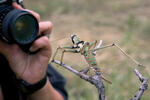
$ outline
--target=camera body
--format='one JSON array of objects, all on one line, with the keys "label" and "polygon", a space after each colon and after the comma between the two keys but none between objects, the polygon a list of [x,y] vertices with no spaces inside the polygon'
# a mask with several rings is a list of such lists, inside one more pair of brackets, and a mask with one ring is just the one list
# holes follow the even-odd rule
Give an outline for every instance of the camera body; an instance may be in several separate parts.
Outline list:
[{"label": "camera body", "polygon": [[26,11],[22,10],[14,9],[12,6],[12,2],[16,2],[22,6],[23,6],[22,1],[24,0],[0,0],[0,38],[6,42],[9,43],[15,43],[19,45],[25,52],[27,48],[27,46],[29,47],[37,37],[39,29],[39,25],[37,19],[30,13]]},{"label": "camera body", "polygon": [[17,2],[17,3],[22,5],[23,1],[24,0],[0,0],[0,4],[2,4],[6,3],[10,5],[13,3],[11,2]]}]

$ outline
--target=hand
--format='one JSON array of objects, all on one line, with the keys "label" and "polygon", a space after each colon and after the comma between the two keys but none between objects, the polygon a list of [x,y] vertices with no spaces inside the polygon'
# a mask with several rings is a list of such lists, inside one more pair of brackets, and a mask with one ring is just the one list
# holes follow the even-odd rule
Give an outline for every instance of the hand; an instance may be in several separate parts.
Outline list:
[{"label": "hand", "polygon": [[[13,44],[8,44],[1,40],[0,41],[0,53],[4,55],[8,61],[10,66],[12,70],[18,78],[22,79],[27,82],[31,84],[35,83],[42,79],[44,76],[45,75],[48,63],[51,56],[51,48],[48,37],[44,36],[38,38],[33,44],[30,49],[31,52],[33,52],[39,49],[41,51],[39,51],[35,54],[30,55],[22,51],[18,46],[19,45]],[[14,8],[22,10],[25,10],[31,13],[36,17],[39,22],[39,28],[40,28],[38,36],[39,35],[43,34],[45,35],[50,34],[50,33],[52,29],[52,23],[50,22],[40,22],[40,18],[39,14],[36,13],[30,10],[24,9],[19,5],[16,3],[14,3],[12,4]]]}]

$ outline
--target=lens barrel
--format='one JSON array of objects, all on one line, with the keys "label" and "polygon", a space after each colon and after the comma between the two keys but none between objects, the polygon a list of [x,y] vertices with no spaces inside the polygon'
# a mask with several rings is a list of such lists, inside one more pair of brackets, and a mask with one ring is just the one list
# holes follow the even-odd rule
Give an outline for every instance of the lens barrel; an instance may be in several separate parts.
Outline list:
[{"label": "lens barrel", "polygon": [[23,10],[18,10],[14,9],[10,11],[5,17],[2,23],[2,35],[5,40],[10,43],[15,43],[21,45],[26,45],[31,43],[36,39],[39,29],[38,21],[37,20],[33,15],[28,12]]}]

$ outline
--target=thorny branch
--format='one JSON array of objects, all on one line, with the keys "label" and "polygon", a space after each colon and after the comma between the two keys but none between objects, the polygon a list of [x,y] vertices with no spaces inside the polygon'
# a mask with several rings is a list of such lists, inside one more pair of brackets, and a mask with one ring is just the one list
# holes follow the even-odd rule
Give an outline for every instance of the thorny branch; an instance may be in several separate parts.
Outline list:
[{"label": "thorny branch", "polygon": [[137,69],[134,69],[135,74],[137,75],[142,84],[141,85],[138,93],[132,98],[130,99],[133,100],[140,100],[140,99],[142,96],[144,92],[145,91],[146,91],[148,87],[148,79],[142,76]]},{"label": "thorny branch", "polygon": [[[83,79],[96,86],[97,90],[98,90],[99,100],[105,100],[105,88],[101,77],[101,73],[100,72],[96,72],[96,75],[95,75],[91,77],[86,74],[86,73],[78,71],[74,69],[70,66],[67,65],[63,63],[60,65],[60,61],[54,60],[52,62],[59,65],[68,70],[72,72],[78,76],[82,79]],[[137,75],[139,79],[142,83],[141,87],[140,88],[138,93],[132,98],[129,100],[140,100],[140,99],[142,96],[145,90],[146,91],[148,87],[148,79],[142,76],[137,69],[134,69],[135,74]]]},{"label": "thorny branch", "polygon": [[[62,62],[61,66],[68,70],[72,72],[81,78],[96,86],[97,90],[98,88],[99,100],[105,100],[105,89],[104,85],[102,81],[101,74],[100,72],[96,72],[96,75],[95,75],[91,77],[86,74],[82,72],[80,72],[67,65],[63,63]],[[60,61],[55,60],[51,61],[53,62],[60,65]]]}]

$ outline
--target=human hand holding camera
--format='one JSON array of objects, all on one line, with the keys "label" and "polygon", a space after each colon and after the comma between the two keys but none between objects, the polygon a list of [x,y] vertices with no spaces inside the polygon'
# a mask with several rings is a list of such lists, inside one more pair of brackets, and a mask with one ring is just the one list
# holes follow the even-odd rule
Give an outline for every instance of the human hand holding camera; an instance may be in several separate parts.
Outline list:
[{"label": "human hand holding camera", "polygon": [[10,66],[12,70],[18,78],[23,80],[31,84],[33,84],[39,81],[44,77],[48,63],[49,60],[51,55],[51,47],[49,42],[48,37],[44,36],[45,35],[50,34],[50,33],[52,29],[52,23],[48,21],[46,22],[40,22],[40,16],[36,13],[30,10],[24,9],[21,6],[14,2],[12,5],[15,9],[24,10],[30,12],[37,20],[39,24],[39,29],[38,36],[43,35],[43,36],[35,40],[29,49],[30,52],[34,52],[38,50],[39,51],[34,54],[29,54],[24,52],[18,45],[14,43],[15,44],[9,44],[5,42],[2,40],[0,40],[0,53],[4,55],[8,61]]},{"label": "human hand holding camera", "polygon": [[[40,22],[40,18],[39,14],[38,14],[33,11],[27,9],[23,9],[21,5],[22,0],[2,0],[4,1],[0,1],[0,56],[3,55],[2,58],[3,61],[3,58],[5,63],[5,57],[6,58],[9,64],[9,66],[3,66],[7,68],[10,68],[14,72],[15,76],[15,78],[12,76],[16,84],[19,91],[27,96],[27,99],[32,100],[64,100],[63,95],[56,90],[52,85],[49,79],[47,82],[46,71],[49,60],[51,56],[51,48],[48,37],[46,37],[50,35],[52,28],[52,23],[48,21],[42,22]],[[0,89],[0,99],[3,98],[1,90],[1,86]],[[64,85],[64,81],[60,81],[63,83]],[[19,89],[18,87],[19,84]]]}]

